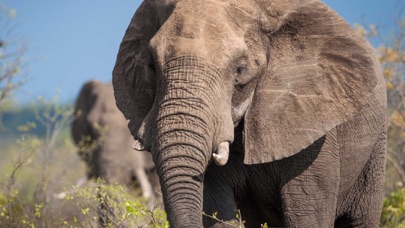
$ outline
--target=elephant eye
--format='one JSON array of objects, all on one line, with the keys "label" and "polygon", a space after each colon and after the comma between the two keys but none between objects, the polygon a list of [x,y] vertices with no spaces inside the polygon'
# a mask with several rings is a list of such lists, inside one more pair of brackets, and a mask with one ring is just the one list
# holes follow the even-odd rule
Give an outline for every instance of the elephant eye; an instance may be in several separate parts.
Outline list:
[{"label": "elephant eye", "polygon": [[245,66],[241,66],[236,68],[236,73],[237,75],[241,75],[246,72],[246,67]]},{"label": "elephant eye", "polygon": [[245,74],[247,70],[247,60],[244,58],[240,58],[236,63],[235,65],[234,72],[236,76],[241,76]]},{"label": "elephant eye", "polygon": [[244,75],[245,75],[247,71],[247,67],[245,66],[240,66],[235,69],[235,76],[234,81],[235,85],[245,84],[244,83],[245,79]]}]

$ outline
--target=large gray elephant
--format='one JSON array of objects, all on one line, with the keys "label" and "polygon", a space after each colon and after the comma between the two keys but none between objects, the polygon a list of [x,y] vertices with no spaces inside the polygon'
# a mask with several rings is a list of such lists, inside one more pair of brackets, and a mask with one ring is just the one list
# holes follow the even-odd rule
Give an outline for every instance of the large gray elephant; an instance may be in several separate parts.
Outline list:
[{"label": "large gray elephant", "polygon": [[258,227],[265,223],[270,226],[303,227],[378,227],[382,204],[386,142],[386,94],[384,80],[372,46],[360,36],[335,12],[319,0],[145,0],[137,10],[122,41],[113,73],[113,83],[117,105],[129,121],[129,128],[137,140],[136,149],[150,149],[157,168],[169,222],[174,227],[227,226],[203,214],[216,213],[217,218],[227,221],[237,220],[238,208],[246,227]]},{"label": "large gray elephant", "polygon": [[111,83],[105,83],[95,80],[91,80],[84,84],[76,101],[74,113],[71,129],[72,136],[79,149],[79,154],[88,166],[87,175],[89,179],[93,178],[95,179],[100,178],[107,183],[117,183],[129,186],[133,185],[133,180],[137,181],[144,196],[151,197],[155,195],[154,190],[159,188],[158,182],[153,161],[150,153],[143,151],[135,151],[131,148],[134,141],[127,127],[127,122],[123,115],[116,106]]}]

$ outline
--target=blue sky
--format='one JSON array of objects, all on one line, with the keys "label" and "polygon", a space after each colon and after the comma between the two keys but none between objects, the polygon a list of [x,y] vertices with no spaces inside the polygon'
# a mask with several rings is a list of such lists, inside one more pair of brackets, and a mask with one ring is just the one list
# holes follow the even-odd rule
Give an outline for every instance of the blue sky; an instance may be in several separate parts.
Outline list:
[{"label": "blue sky", "polygon": [[[139,5],[141,0],[69,0],[65,1],[55,0],[7,0],[3,1],[8,7],[16,9],[17,15],[14,20],[13,37],[20,39],[29,46],[25,57],[26,61],[25,76],[29,81],[15,94],[15,99],[21,103],[33,102],[40,96],[50,99],[56,95],[61,102],[73,101],[77,95],[82,84],[87,80],[94,79],[105,81],[111,81],[111,75],[119,45],[129,21]],[[377,24],[382,28],[388,30],[393,27],[394,20],[400,10],[405,10],[405,1],[401,0],[324,0],[325,3],[335,10],[352,25],[356,22]]]}]

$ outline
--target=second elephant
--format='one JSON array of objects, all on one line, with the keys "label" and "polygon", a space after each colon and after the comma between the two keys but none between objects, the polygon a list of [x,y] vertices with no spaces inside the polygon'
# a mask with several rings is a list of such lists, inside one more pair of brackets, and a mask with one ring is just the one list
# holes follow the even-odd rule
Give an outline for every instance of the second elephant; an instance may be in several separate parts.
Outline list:
[{"label": "second elephant", "polygon": [[79,154],[88,166],[87,175],[89,179],[94,178],[100,178],[107,183],[116,183],[130,185],[134,179],[139,183],[142,193],[146,197],[153,197],[159,189],[158,178],[155,171],[155,167],[149,152],[145,151],[136,151],[132,150],[132,143],[134,142],[127,127],[127,123],[123,115],[116,106],[111,83],[105,83],[95,80],[91,80],[84,84],[76,101],[74,115],[74,119],[72,123],[72,136],[74,141],[79,148]]}]

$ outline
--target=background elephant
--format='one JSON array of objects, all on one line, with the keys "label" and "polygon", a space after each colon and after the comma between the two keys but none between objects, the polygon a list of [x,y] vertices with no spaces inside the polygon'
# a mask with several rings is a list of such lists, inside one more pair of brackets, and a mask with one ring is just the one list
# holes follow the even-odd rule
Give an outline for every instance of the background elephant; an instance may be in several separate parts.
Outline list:
[{"label": "background elephant", "polygon": [[202,214],[217,213],[217,217],[228,221],[235,220],[239,208],[246,227],[258,227],[265,222],[270,226],[299,227],[378,227],[383,194],[386,137],[386,94],[384,80],[372,47],[339,16],[322,2],[315,0],[222,0],[200,1],[185,0],[171,1],[145,0],[135,14],[122,41],[113,73],[113,83],[117,105],[129,121],[130,130],[137,140],[139,147],[151,150],[158,172],[169,222],[174,227],[226,226]]},{"label": "background elephant", "polygon": [[91,80],[84,84],[76,101],[74,113],[74,119],[72,123],[72,136],[76,144],[79,148],[79,154],[86,163],[88,167],[87,177],[96,179],[100,178],[107,183],[117,183],[127,185],[132,185],[134,179],[137,181],[145,197],[154,197],[154,191],[159,189],[158,181],[151,155],[146,151],[135,151],[131,148],[134,141],[127,127],[127,122],[122,114],[116,106],[111,83],[104,83],[95,80]]}]

